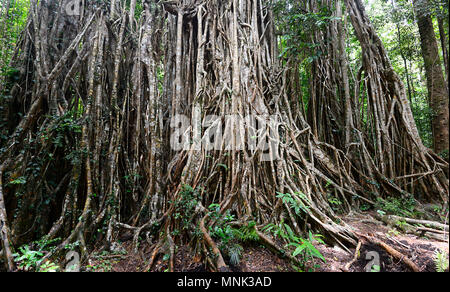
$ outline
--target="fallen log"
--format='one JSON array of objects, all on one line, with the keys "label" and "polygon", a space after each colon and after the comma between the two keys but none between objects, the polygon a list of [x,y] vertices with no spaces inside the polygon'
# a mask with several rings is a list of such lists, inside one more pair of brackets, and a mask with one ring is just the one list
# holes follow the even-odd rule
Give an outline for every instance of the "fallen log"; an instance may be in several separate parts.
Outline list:
[{"label": "fallen log", "polygon": [[416,236],[420,238],[421,237],[425,237],[437,241],[442,242],[446,242],[448,238],[448,235],[445,234],[429,233],[425,235],[425,233],[426,232],[417,230],[418,231],[409,231],[405,233],[407,234],[411,234]]},{"label": "fallen log", "polygon": [[408,266],[411,270],[415,272],[419,272],[421,271],[419,267],[411,260],[406,256],[401,253],[392,247],[381,241],[373,237],[368,236],[360,234],[356,234],[359,236],[370,242],[383,248],[385,251],[398,260],[401,261]]},{"label": "fallen log", "polygon": [[422,233],[423,234],[425,234],[427,232],[439,234],[444,234],[444,235],[448,234],[448,232],[441,230],[434,229],[430,228],[422,227],[418,227],[417,230],[418,231]]},{"label": "fallen log", "polygon": [[392,215],[388,215],[384,216],[380,216],[376,219],[379,219],[388,224],[393,223],[400,221],[403,221],[410,224],[424,225],[426,227],[431,228],[429,227],[436,229],[443,230],[446,232],[450,231],[449,230],[449,225],[444,224],[439,222],[426,220],[421,220],[403,217]]},{"label": "fallen log", "polygon": [[291,262],[299,266],[301,265],[301,262],[286,251],[282,249],[274,242],[270,238],[260,231],[256,229],[257,235],[258,233],[259,238],[264,245],[271,250],[276,253],[283,257],[287,257]]}]

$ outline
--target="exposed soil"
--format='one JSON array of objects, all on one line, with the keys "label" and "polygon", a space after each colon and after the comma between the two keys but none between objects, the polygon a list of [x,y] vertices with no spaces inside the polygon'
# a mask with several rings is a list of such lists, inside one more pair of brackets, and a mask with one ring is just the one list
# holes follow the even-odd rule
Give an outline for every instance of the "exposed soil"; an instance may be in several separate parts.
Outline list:
[{"label": "exposed soil", "polygon": [[270,251],[262,247],[250,247],[245,251],[242,262],[240,267],[240,271],[245,272],[289,272],[294,270],[288,260],[279,258],[281,257],[275,255]]},{"label": "exposed soil", "polygon": [[[246,246],[243,253],[239,266],[233,266],[225,256],[225,261],[233,272],[288,272],[293,271],[290,262],[285,259],[283,259],[273,253],[264,247],[260,246]],[[175,270],[181,272],[208,272],[204,265],[199,262],[201,260],[195,258],[191,261],[188,260],[189,258],[188,248],[183,248],[183,252],[178,254],[176,258]]]}]

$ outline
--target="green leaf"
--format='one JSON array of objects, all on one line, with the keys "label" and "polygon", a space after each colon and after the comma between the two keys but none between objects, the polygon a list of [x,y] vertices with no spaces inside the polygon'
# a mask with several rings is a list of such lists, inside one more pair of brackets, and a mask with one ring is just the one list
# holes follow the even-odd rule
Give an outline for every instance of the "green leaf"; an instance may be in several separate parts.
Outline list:
[{"label": "green leaf", "polygon": [[221,164],[218,164],[219,167],[223,167],[227,172],[228,170],[229,169],[227,165],[223,164],[219,163]]},{"label": "green leaf", "polygon": [[294,257],[295,257],[303,252],[303,251],[306,247],[306,245],[304,244],[302,245],[297,247],[293,254],[291,255]]}]

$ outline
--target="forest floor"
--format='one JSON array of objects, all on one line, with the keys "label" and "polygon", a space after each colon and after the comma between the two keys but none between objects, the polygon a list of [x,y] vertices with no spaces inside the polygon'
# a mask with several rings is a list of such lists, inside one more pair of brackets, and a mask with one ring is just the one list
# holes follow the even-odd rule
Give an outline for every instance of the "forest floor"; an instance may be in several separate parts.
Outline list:
[{"label": "forest floor", "polygon": [[[435,272],[436,270],[434,259],[435,252],[439,250],[444,251],[449,255],[449,249],[448,242],[442,242],[427,238],[409,234],[404,234],[393,228],[378,221],[371,216],[363,215],[354,215],[351,217],[342,218],[345,222],[353,227],[357,233],[376,238],[398,251],[403,255],[413,261],[419,267],[422,272]],[[370,242],[365,241],[361,247],[357,261],[349,267],[349,272],[365,272],[368,265],[371,259],[366,259],[367,253],[374,252],[379,254],[381,272],[408,272],[412,270],[400,260],[394,258],[381,247]],[[320,267],[319,271],[328,272],[340,272],[345,270],[345,266],[354,259],[355,248],[351,250],[352,254],[350,254],[341,248],[322,245],[317,247],[328,261]]]},{"label": "forest floor", "polygon": [[[442,242],[414,235],[404,234],[395,229],[376,220],[369,214],[356,214],[342,218],[346,223],[353,227],[358,234],[371,237],[383,242],[399,252],[418,266],[422,272],[436,272],[434,257],[436,251],[441,250],[449,254],[448,242]],[[317,243],[316,247],[325,258],[326,262],[316,263],[316,268],[312,270],[306,266],[306,271],[327,272],[365,272],[372,258],[366,259],[368,253],[374,252],[378,255],[380,272],[408,272],[412,270],[400,259],[394,258],[381,247],[363,239],[357,260],[346,270],[345,266],[355,258],[356,248],[352,248],[349,252],[337,246],[329,246]],[[147,270],[146,263],[151,256],[152,249],[148,246],[141,246],[137,254],[133,252],[132,240],[126,239],[121,245],[122,255],[99,256],[90,259],[86,269],[90,271],[141,272]],[[246,245],[239,266],[229,266],[235,272],[294,272],[299,269],[294,268],[288,259],[281,258],[262,245]],[[193,256],[186,245],[178,249],[174,263],[175,272],[208,272],[200,258]],[[162,257],[155,261],[152,271],[165,272],[168,268],[167,263]]]}]

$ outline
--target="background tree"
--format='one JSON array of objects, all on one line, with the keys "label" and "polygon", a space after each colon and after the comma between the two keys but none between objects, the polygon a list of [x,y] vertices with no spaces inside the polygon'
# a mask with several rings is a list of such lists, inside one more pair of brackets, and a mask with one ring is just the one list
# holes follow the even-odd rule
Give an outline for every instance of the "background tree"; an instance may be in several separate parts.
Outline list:
[{"label": "background tree", "polygon": [[449,145],[449,101],[448,86],[445,80],[442,67],[441,59],[439,53],[438,46],[428,1],[426,0],[415,0],[414,3],[418,21],[418,25],[421,38],[422,55],[424,59],[430,103],[433,111],[432,125],[433,125],[434,148],[437,153],[445,152],[448,153]]}]

